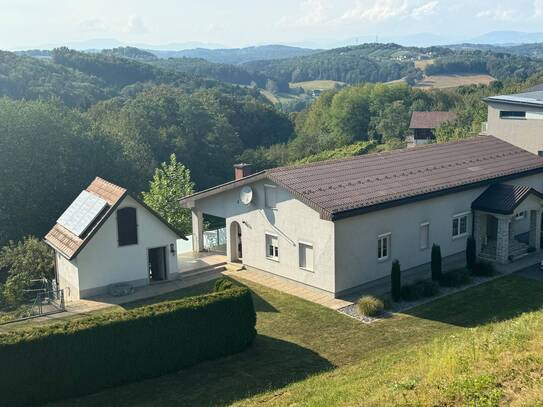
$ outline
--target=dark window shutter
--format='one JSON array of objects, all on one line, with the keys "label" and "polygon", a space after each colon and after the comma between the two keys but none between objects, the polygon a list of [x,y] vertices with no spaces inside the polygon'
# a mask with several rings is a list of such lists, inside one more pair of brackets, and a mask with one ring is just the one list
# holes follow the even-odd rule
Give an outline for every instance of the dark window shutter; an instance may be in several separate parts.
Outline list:
[{"label": "dark window shutter", "polygon": [[134,208],[128,207],[117,210],[117,220],[118,238],[118,242],[119,246],[133,245],[138,243],[136,209]]}]

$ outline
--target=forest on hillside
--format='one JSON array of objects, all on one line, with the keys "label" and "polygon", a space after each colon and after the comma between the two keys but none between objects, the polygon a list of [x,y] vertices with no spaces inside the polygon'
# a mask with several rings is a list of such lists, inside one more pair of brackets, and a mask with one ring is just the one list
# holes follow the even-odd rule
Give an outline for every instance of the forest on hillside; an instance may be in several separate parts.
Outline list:
[{"label": "forest on hillside", "polygon": [[[366,83],[323,92],[309,108],[287,115],[276,108],[254,87],[236,85],[177,70],[167,59],[159,60],[135,50],[95,53],[86,53],[60,48],[51,52],[49,58],[38,58],[6,52],[0,52],[0,177],[0,245],[27,235],[42,237],[69,203],[97,175],[124,186],[136,193],[148,190],[150,181],[156,168],[175,154],[178,161],[189,169],[198,190],[231,180],[233,163],[241,161],[251,162],[256,169],[362,154],[403,146],[411,112],[417,110],[456,110],[459,122],[438,131],[440,141],[474,134],[487,115],[482,96],[520,90],[542,80],[542,74],[535,74],[525,82],[520,80],[537,68],[529,60],[521,76],[513,74],[509,80],[495,82],[489,86],[470,86],[444,91],[422,91],[403,84],[390,85]],[[386,45],[383,49],[364,47],[365,54],[400,58],[397,52],[416,52]],[[511,72],[509,65],[500,66],[505,59],[495,58],[496,69]]]}]

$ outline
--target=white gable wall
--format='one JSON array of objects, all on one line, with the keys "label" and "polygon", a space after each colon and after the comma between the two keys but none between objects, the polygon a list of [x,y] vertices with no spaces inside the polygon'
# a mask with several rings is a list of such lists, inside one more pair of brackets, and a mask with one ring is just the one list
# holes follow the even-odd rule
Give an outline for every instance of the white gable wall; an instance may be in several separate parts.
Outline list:
[{"label": "white gable wall", "polygon": [[[122,282],[131,282],[134,286],[149,284],[147,249],[166,246],[168,278],[172,278],[173,274],[178,273],[176,251],[176,244],[177,236],[166,226],[151,213],[131,197],[127,196],[121,203],[118,208],[135,207],[137,211],[138,235],[138,244],[120,247],[118,246],[116,213],[112,214],[87,244],[77,257],[79,288],[81,292],[81,297],[88,297],[105,291],[110,284]],[[175,249],[174,254],[170,253],[170,244],[174,244]]]},{"label": "white gable wall", "polygon": [[[454,215],[471,211],[471,204],[488,186],[403,205],[336,221],[336,257],[336,291],[340,292],[390,275],[393,260],[398,259],[403,270],[429,263],[431,258],[431,247],[433,243],[440,244],[443,258],[444,257],[465,251],[467,237],[452,238],[452,219]],[[387,260],[379,261],[377,257],[378,236],[390,233],[390,252]],[[536,175],[506,182],[506,183],[530,186],[539,191],[543,191],[543,175]],[[420,225],[429,222],[429,247],[421,251],[420,242]],[[472,215],[468,219],[468,236],[472,230]]]},{"label": "white gable wall", "polygon": [[[258,181],[251,185],[254,197],[252,203],[247,206],[239,202],[239,188],[196,201],[196,207],[202,212],[226,218],[226,229],[229,240],[232,222],[237,222],[242,230],[243,264],[318,288],[330,292],[334,292],[334,223],[320,219],[319,213],[293,197],[288,191],[276,185],[277,199],[276,209],[265,208],[264,185],[275,185],[270,181]],[[299,268],[299,242],[313,244],[314,270],[310,271]],[[266,257],[266,233],[278,236],[279,258],[277,262]]]},{"label": "white gable wall", "polygon": [[64,257],[59,253],[55,252],[55,257],[59,288],[64,290],[64,295],[66,300],[76,300],[80,299],[79,290],[79,278],[77,264],[77,259],[69,260]]}]

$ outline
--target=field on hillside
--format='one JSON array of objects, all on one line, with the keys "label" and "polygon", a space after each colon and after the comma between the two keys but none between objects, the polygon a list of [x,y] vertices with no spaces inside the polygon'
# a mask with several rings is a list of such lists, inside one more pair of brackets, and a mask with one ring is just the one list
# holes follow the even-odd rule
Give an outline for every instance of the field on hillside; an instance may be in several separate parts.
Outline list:
[{"label": "field on hillside", "polygon": [[426,76],[414,86],[415,88],[426,89],[438,88],[439,89],[453,88],[461,86],[474,85],[480,84],[487,85],[496,80],[492,76],[483,74],[476,75],[470,74],[451,74],[447,75],[440,75]]},{"label": "field on hillside", "polygon": [[[201,364],[174,374],[105,390],[99,393],[51,405],[87,407],[99,405],[164,406],[178,405],[197,406],[224,406],[228,405],[257,406],[415,406],[458,406],[543,405],[543,283],[518,276],[507,276],[441,299],[387,319],[367,325],[332,310],[253,283],[247,283],[254,295],[258,335],[252,347],[242,353]],[[195,287],[166,295],[162,299],[178,298],[195,293]],[[202,291],[210,290],[212,282],[201,286]]]},{"label": "field on hillside", "polygon": [[415,61],[415,68],[423,70],[429,65],[433,64],[435,60],[431,59],[426,59],[428,60],[419,60]]},{"label": "field on hillside", "polygon": [[329,80],[315,80],[313,81],[308,81],[302,82],[290,83],[290,88],[297,88],[302,87],[305,91],[310,90],[328,90],[336,88],[336,86],[344,86],[346,83],[337,81]]}]

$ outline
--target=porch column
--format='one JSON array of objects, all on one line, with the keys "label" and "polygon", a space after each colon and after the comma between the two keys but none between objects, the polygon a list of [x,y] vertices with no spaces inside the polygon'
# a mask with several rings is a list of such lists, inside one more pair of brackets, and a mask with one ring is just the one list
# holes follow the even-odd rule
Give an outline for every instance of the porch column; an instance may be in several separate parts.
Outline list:
[{"label": "porch column", "polygon": [[191,208],[192,220],[192,236],[193,252],[197,253],[204,250],[203,241],[203,215],[201,211],[196,208]]},{"label": "porch column", "polygon": [[507,217],[503,217],[499,216],[498,219],[497,231],[496,254],[496,261],[502,264],[506,264],[509,260],[509,251],[510,225],[511,219]]}]

